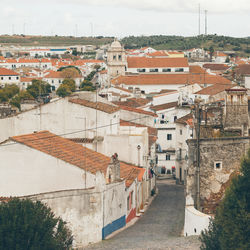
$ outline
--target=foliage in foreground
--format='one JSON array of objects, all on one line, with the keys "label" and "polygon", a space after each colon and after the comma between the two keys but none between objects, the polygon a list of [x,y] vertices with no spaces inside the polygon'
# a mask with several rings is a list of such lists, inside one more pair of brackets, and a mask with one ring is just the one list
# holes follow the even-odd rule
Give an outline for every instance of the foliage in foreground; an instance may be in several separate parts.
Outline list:
[{"label": "foliage in foreground", "polygon": [[241,164],[241,174],[237,176],[233,179],[231,184],[223,200],[218,208],[214,219],[210,221],[210,224],[208,230],[203,231],[201,235],[200,239],[202,243],[201,250],[245,250],[250,249],[250,180],[250,149],[246,156],[243,160]]},{"label": "foliage in foreground", "polygon": [[34,202],[30,200],[22,200],[15,198],[6,203],[0,203],[0,250],[13,249],[27,250],[48,249],[55,250],[70,249],[73,239],[71,233],[62,219],[56,217],[50,209],[38,201]]}]

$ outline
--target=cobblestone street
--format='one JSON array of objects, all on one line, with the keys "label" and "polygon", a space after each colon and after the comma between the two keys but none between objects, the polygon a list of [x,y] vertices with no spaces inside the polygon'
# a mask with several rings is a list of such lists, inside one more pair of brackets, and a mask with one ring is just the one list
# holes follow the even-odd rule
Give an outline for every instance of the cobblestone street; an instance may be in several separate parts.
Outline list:
[{"label": "cobblestone street", "polygon": [[175,185],[174,180],[159,180],[157,185],[159,192],[155,199],[153,201],[151,205],[142,217],[132,226],[119,233],[110,239],[102,241],[101,243],[95,244],[84,249],[159,249],[187,249],[194,250],[199,249],[200,244],[197,237],[181,237],[184,221],[184,187],[180,185]]}]

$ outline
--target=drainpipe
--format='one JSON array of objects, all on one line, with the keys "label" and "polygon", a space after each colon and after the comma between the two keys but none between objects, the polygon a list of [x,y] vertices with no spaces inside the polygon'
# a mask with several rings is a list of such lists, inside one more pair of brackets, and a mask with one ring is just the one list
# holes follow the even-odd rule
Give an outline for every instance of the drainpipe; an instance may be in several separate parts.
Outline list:
[{"label": "drainpipe", "polygon": [[140,152],[141,146],[139,145],[137,146],[138,154],[138,166],[140,166]]}]

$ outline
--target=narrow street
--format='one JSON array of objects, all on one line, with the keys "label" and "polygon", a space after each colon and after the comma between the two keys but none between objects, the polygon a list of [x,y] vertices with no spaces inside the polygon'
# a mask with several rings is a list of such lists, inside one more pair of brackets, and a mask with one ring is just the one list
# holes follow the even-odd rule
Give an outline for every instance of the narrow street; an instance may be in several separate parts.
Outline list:
[{"label": "narrow street", "polygon": [[158,180],[158,185],[159,193],[153,201],[151,205],[142,217],[132,226],[119,233],[110,239],[105,240],[100,243],[90,246],[86,249],[157,249],[187,249],[194,250],[199,249],[199,242],[198,237],[181,237],[184,221],[184,187],[180,185],[175,185],[174,180]]}]

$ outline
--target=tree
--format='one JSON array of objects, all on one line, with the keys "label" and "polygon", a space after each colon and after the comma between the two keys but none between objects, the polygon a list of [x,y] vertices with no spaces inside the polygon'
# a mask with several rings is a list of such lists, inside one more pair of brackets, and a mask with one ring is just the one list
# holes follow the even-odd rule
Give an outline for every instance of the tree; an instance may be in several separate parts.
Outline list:
[{"label": "tree", "polygon": [[214,219],[210,221],[209,228],[203,232],[200,238],[202,243],[201,249],[205,250],[233,250],[237,249],[244,250],[250,249],[250,179],[250,149],[247,154],[243,160],[242,159],[240,174],[233,178],[230,186],[227,190],[224,198],[218,208]]},{"label": "tree", "polygon": [[51,93],[51,87],[49,83],[48,85],[48,83],[41,80],[34,79],[33,81],[32,79],[32,84],[27,87],[27,92],[32,96],[34,97],[32,98],[36,98],[40,95],[48,94]]},{"label": "tree", "polygon": [[66,223],[62,219],[55,216],[49,207],[46,206],[39,201],[33,202],[27,199],[25,200],[15,198],[7,202],[0,203],[0,249],[38,249],[54,249],[52,250],[70,249],[73,239],[70,230],[66,227]]},{"label": "tree", "polygon": [[69,78],[65,79],[64,79],[62,83],[63,84],[69,87],[70,91],[72,92],[76,90],[76,85],[74,80]]},{"label": "tree", "polygon": [[84,80],[80,85],[80,89],[83,91],[92,91],[96,90],[95,85],[94,87],[92,82],[88,80]]},{"label": "tree", "polygon": [[209,47],[210,59],[211,63],[212,62],[212,58],[215,51],[214,50],[213,46],[211,46]]},{"label": "tree", "polygon": [[69,78],[74,79],[72,78],[77,78],[81,77],[81,75],[77,69],[72,67],[70,67],[63,69],[61,72],[62,79],[63,78]]},{"label": "tree", "polygon": [[72,93],[69,87],[70,86],[68,86],[64,84],[60,85],[56,92],[57,95],[61,97],[65,97],[68,96]]}]

